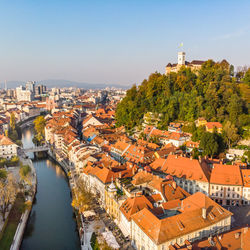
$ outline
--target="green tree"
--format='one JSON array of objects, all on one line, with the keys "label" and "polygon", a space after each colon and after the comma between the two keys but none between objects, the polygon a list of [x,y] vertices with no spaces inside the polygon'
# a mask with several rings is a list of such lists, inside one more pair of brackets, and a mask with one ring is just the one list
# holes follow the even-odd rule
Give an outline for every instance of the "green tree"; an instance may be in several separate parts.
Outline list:
[{"label": "green tree", "polygon": [[249,150],[245,152],[244,155],[247,159],[248,163],[250,163],[250,150]]},{"label": "green tree", "polygon": [[229,121],[227,121],[224,126],[223,130],[224,132],[224,136],[225,136],[228,148],[230,148],[232,143],[234,143],[239,137],[238,133],[237,135],[238,130],[235,126],[234,124],[233,124]]},{"label": "green tree", "polygon": [[4,179],[4,181],[7,177],[7,171],[4,169],[0,169],[0,179]]},{"label": "green tree", "polygon": [[203,151],[203,155],[211,156],[212,157],[217,154],[219,153],[219,145],[217,135],[214,133],[213,133],[206,132],[202,134],[200,143],[200,147]]},{"label": "green tree", "polygon": [[247,70],[243,79],[243,82],[249,85],[247,86],[250,86],[250,68],[247,69],[249,70]]}]

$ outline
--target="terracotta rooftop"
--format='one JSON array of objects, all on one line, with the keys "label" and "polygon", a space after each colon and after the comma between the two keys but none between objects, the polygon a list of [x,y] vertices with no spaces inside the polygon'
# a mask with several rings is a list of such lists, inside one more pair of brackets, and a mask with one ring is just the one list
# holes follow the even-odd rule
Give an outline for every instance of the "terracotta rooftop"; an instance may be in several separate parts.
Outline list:
[{"label": "terracotta rooftop", "polygon": [[126,200],[121,206],[120,209],[121,211],[127,219],[129,221],[131,220],[131,216],[136,213],[140,211],[144,208],[147,208],[152,209],[153,207],[152,203],[143,195],[141,196],[131,197]]},{"label": "terracotta rooftop", "polygon": [[0,144],[1,146],[16,145],[12,140],[2,134],[0,134]]},{"label": "terracotta rooftop", "polygon": [[167,159],[164,159],[160,158],[154,161],[151,165],[151,167],[155,170],[161,171],[167,174],[174,175],[172,176],[176,176],[179,178],[184,177],[187,179],[196,180],[201,181],[208,182],[209,180],[210,173],[209,168],[205,161],[199,162],[200,161],[195,159],[174,155],[168,155]]},{"label": "terracotta rooftop", "polygon": [[242,176],[243,180],[243,185],[246,187],[250,187],[250,169],[241,169]]},{"label": "terracotta rooftop", "polygon": [[[175,215],[161,219],[152,213],[149,209],[145,208],[140,211],[132,216],[132,220],[140,227],[142,231],[146,234],[158,245],[181,236],[207,227],[231,216],[231,213],[203,194],[199,192],[187,198],[189,203],[205,200],[205,202],[197,203],[192,209],[186,210],[181,211]],[[202,207],[205,205],[206,211],[206,217],[205,220],[202,216]]]},{"label": "terracotta rooftop", "polygon": [[222,128],[222,124],[218,122],[207,122],[206,125],[207,128],[210,129],[214,128],[214,127],[218,128]]},{"label": "terracotta rooftop", "polygon": [[210,183],[216,184],[227,185],[235,185],[240,186],[243,184],[241,175],[240,168],[239,166],[232,165],[214,164],[213,163],[213,168],[212,170],[210,179]]},{"label": "terracotta rooftop", "polygon": [[[223,233],[198,242],[197,241],[192,244],[192,248],[193,250],[212,249],[212,250],[223,249],[234,250],[239,249],[246,250],[250,249],[250,228],[247,226],[244,227],[232,230],[228,232]],[[184,248],[179,248],[182,249]]]}]

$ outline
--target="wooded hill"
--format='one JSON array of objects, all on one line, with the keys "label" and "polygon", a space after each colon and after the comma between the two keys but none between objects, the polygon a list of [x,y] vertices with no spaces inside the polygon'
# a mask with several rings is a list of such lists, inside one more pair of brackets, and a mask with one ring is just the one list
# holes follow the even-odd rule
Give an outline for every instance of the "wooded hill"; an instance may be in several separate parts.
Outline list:
[{"label": "wooded hill", "polygon": [[248,107],[247,98],[243,98],[241,90],[245,87],[249,89],[250,79],[250,68],[242,79],[238,79],[234,77],[233,66],[228,64],[225,60],[219,63],[209,60],[203,64],[201,69],[195,74],[188,68],[182,67],[178,73],[171,73],[168,75],[161,74],[156,72],[152,74],[137,87],[135,85],[127,91],[126,97],[119,103],[116,113],[117,126],[124,125],[128,130],[142,123],[144,114],[150,112],[160,114],[158,127],[165,130],[170,122],[178,120],[187,121],[193,121],[199,117],[203,117],[210,121],[217,121],[225,124],[226,121],[229,121],[239,129],[250,124],[250,119],[248,111]]}]

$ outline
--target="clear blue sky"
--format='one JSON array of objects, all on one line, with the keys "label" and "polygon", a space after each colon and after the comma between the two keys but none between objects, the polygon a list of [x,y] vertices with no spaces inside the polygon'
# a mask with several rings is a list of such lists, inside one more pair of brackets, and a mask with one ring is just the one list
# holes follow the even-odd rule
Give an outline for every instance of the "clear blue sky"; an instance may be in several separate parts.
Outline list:
[{"label": "clear blue sky", "polygon": [[137,0],[112,1],[104,0],[100,1],[68,0],[0,0],[0,81],[7,80],[23,80],[63,79],[93,83],[105,83],[128,84],[139,83],[151,73],[155,71],[164,72],[165,65],[169,62],[176,62],[178,46],[183,41],[188,60],[199,59],[209,59],[220,60],[224,58],[234,65],[250,65],[250,1],[210,0],[183,1]]}]

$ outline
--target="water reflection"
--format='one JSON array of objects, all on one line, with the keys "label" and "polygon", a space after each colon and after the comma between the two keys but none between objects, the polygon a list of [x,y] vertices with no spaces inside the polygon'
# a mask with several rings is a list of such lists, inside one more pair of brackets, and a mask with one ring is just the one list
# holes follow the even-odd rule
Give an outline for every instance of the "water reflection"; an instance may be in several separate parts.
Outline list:
[{"label": "water reflection", "polygon": [[58,177],[62,177],[66,178],[66,174],[65,173],[60,166],[55,163],[54,163],[50,160],[46,160],[47,169],[48,168],[53,168],[55,170],[57,178]]}]

